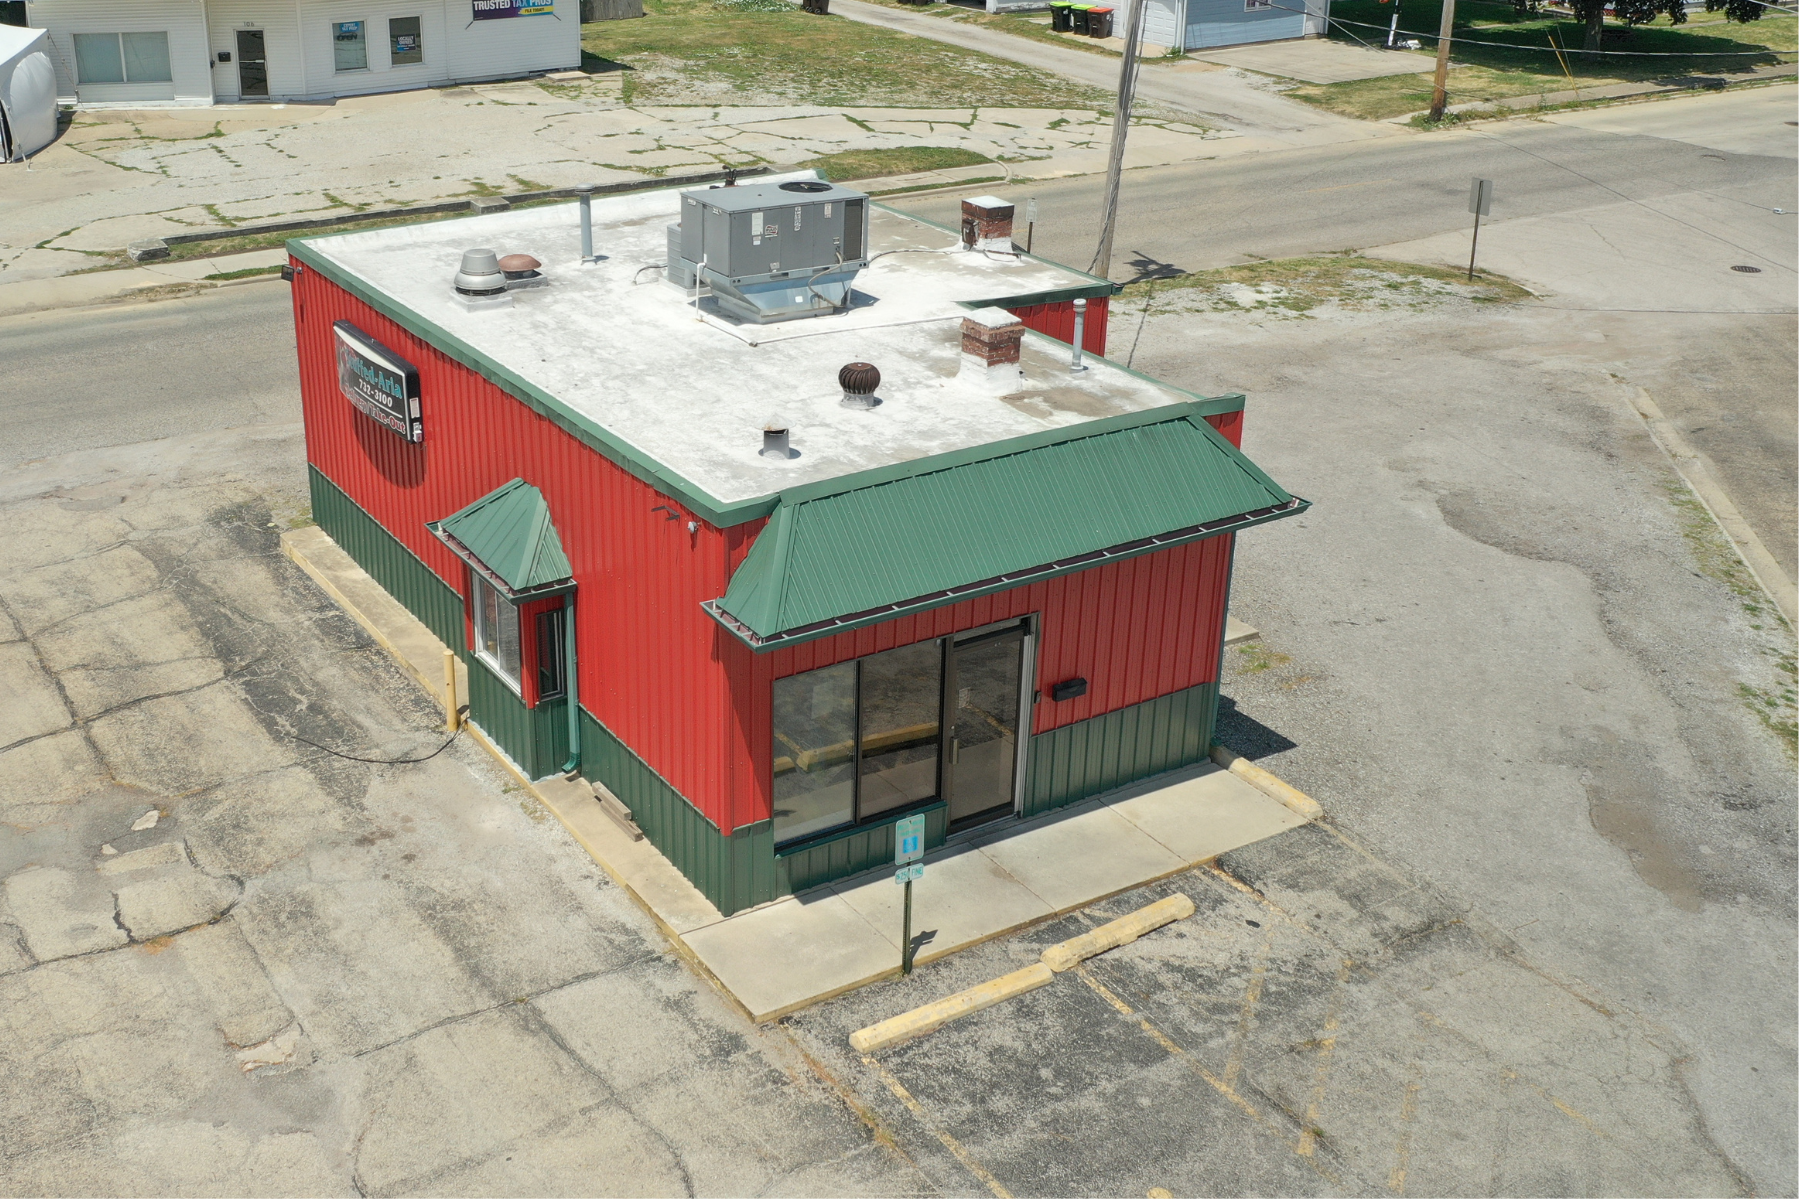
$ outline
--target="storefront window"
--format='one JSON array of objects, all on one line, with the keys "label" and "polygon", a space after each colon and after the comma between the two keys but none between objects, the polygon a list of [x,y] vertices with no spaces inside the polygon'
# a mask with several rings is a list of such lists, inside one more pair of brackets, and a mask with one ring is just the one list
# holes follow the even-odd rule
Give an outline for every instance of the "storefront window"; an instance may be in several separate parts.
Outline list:
[{"label": "storefront window", "polygon": [[773,689],[774,820],[776,842],[788,842],[934,798],[938,793],[943,644],[933,640],[777,680]]},{"label": "storefront window", "polygon": [[79,33],[74,35],[78,80],[82,84],[172,82],[167,32],[134,33]]},{"label": "storefront window", "polygon": [[774,774],[774,820],[776,841],[791,840],[846,824],[853,820],[855,787],[856,663],[848,662],[775,681],[773,691]]},{"label": "storefront window", "polygon": [[479,575],[471,573],[474,605],[474,621],[477,655],[516,690],[520,687],[521,662],[520,641],[520,620],[518,610],[495,588]]},{"label": "storefront window", "polygon": [[332,22],[334,38],[334,55],[335,71],[342,72],[366,69],[368,65],[365,22],[361,21]]},{"label": "storefront window", "polygon": [[390,43],[390,64],[395,65],[419,64],[423,62],[420,16],[391,18],[388,23]]},{"label": "storefront window", "polygon": [[858,809],[860,819],[931,798],[938,793],[939,723],[941,700],[942,646],[935,641],[895,649],[861,660],[861,725]]}]

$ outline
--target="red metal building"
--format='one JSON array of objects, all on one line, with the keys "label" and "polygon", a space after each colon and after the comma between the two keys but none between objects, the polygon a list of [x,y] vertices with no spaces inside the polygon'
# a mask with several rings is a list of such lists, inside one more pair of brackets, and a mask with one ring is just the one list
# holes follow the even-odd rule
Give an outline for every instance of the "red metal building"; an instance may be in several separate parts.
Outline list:
[{"label": "red metal building", "polygon": [[[468,663],[470,716],[532,777],[576,770],[620,797],[651,842],[726,913],[891,860],[893,821],[924,811],[930,844],[969,824],[1037,813],[1205,757],[1211,740],[1235,531],[1305,508],[1240,454],[1242,397],[1198,398],[1095,357],[1072,363],[1073,313],[1084,307],[1085,349],[1103,353],[1110,284],[1012,251],[1003,201],[983,197],[963,237],[805,179],[726,194],[657,192],[594,201],[595,261],[582,262],[574,205],[290,243],[313,514],[323,529]],[[719,273],[727,251],[682,259],[684,202],[755,233],[755,272]],[[836,221],[821,269],[775,271],[763,243],[793,254],[806,222]],[[489,245],[526,258],[464,255]],[[878,386],[845,366],[878,367]]]}]

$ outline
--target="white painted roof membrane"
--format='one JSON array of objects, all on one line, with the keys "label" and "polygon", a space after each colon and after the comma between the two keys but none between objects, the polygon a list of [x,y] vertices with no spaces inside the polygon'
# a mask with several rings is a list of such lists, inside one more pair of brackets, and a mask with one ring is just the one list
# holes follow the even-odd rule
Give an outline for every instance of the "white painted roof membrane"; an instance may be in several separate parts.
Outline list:
[{"label": "white painted roof membrane", "polygon": [[[667,226],[679,218],[677,190],[593,199],[594,245],[603,262],[581,265],[578,206],[572,202],[455,220],[308,239],[310,250],[502,365],[725,504],[757,498],[786,488],[1090,420],[1182,402],[1193,397],[1089,357],[1090,371],[1071,375],[1068,346],[1028,333],[1023,350],[1023,379],[995,384],[987,368],[966,368],[960,351],[963,303],[1092,285],[1091,277],[1040,261],[961,248],[955,235],[897,212],[871,207],[870,266],[856,278],[857,303],[849,312],[761,326],[736,324],[664,279]],[[512,306],[471,311],[456,300],[450,283],[465,250],[480,247],[541,259],[549,287],[514,292]],[[845,408],[837,381],[839,367],[861,360],[882,371],[874,409]],[[763,430],[773,417],[789,427],[796,456],[784,461],[759,456]],[[429,395],[422,397],[428,441],[433,412]]]}]

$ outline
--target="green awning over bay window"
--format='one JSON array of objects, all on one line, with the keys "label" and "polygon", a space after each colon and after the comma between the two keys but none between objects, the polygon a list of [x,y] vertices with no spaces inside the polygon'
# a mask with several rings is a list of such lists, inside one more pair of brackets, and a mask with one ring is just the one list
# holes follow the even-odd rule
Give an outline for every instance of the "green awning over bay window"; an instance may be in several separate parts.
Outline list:
[{"label": "green awning over bay window", "polygon": [[1194,404],[1183,404],[1000,442],[786,491],[722,597],[704,605],[714,617],[757,650],[799,642],[1303,512],[1309,503],[1290,495],[1209,425]]},{"label": "green awning over bay window", "polygon": [[553,594],[573,589],[572,569],[541,491],[517,477],[455,513],[427,527],[463,559],[504,586],[516,599]]}]

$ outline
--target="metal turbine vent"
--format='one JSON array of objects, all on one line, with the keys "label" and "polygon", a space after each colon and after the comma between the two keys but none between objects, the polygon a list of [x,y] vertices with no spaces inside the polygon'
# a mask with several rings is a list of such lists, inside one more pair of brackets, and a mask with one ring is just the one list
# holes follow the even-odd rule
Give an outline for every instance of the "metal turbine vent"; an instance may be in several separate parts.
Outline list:
[{"label": "metal turbine vent", "polygon": [[878,403],[875,393],[880,383],[882,373],[873,365],[866,362],[852,362],[842,367],[837,375],[842,394],[842,404],[847,407],[872,408]]}]

